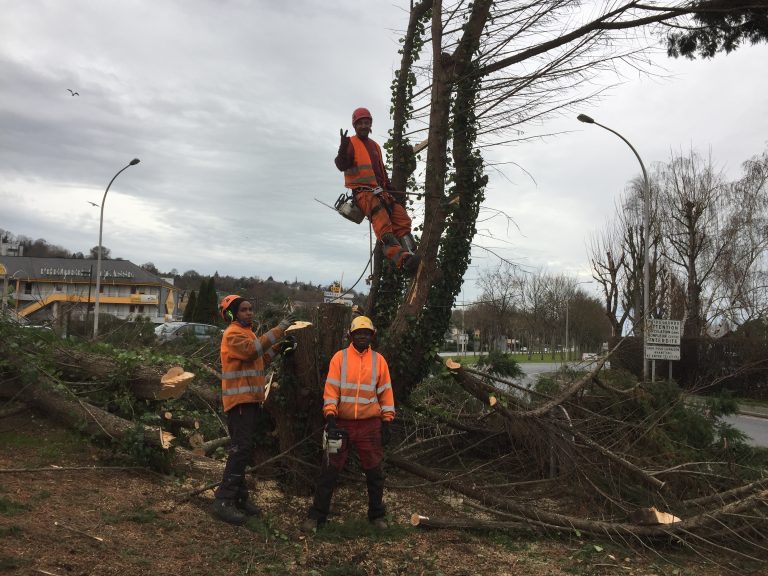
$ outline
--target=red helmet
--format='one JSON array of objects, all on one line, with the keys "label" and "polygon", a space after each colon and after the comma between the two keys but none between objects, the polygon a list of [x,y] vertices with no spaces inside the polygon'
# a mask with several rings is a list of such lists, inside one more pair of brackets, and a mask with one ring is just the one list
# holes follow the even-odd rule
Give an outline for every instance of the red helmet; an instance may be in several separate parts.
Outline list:
[{"label": "red helmet", "polygon": [[219,305],[219,311],[220,315],[224,320],[233,321],[234,319],[233,314],[232,316],[231,311],[228,317],[227,313],[229,308],[235,300],[243,298],[238,295],[226,295],[221,301]]},{"label": "red helmet", "polygon": [[352,116],[352,121],[353,125],[359,120],[363,118],[367,118],[372,121],[372,116],[370,112],[367,108],[361,107],[354,110]]}]

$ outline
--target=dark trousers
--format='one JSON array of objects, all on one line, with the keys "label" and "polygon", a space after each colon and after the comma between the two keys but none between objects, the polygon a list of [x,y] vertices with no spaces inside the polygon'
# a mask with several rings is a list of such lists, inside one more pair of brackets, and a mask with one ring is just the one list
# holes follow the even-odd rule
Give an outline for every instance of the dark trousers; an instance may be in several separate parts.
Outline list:
[{"label": "dark trousers", "polygon": [[381,442],[381,423],[379,417],[365,420],[336,420],[337,426],[349,434],[343,441],[342,448],[337,454],[324,456],[320,475],[317,482],[312,506],[308,516],[322,522],[326,520],[339,474],[346,462],[350,443],[356,450],[365,473],[368,496],[368,519],[372,520],[386,516],[386,509],[383,503],[384,484],[385,478],[382,466],[383,448]]},{"label": "dark trousers", "polygon": [[255,445],[255,439],[256,421],[261,411],[261,405],[256,403],[237,404],[227,412],[227,425],[231,440],[222,481],[214,494],[217,499],[244,501],[249,496],[245,479],[245,472],[253,457]]}]

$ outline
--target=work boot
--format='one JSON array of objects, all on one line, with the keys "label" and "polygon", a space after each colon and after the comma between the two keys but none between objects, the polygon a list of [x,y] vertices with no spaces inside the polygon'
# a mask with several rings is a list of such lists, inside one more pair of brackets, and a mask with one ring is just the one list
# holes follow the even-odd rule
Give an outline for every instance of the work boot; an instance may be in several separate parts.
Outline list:
[{"label": "work boot", "polygon": [[406,254],[403,261],[402,266],[403,271],[408,275],[411,276],[415,274],[419,266],[420,262],[420,257],[414,254]]},{"label": "work boot", "polygon": [[234,501],[216,498],[210,508],[210,513],[215,517],[220,520],[231,524],[240,526],[247,522],[247,516],[236,508]]},{"label": "work boot", "polygon": [[235,507],[241,512],[247,516],[251,516],[255,517],[262,516],[262,510],[248,499],[243,499],[235,501]]},{"label": "work boot", "polygon": [[380,517],[370,521],[372,525],[376,530],[385,530],[389,527],[387,522],[384,517]]},{"label": "work boot", "polygon": [[309,517],[303,522],[300,527],[301,531],[306,533],[314,531],[318,528],[319,523],[317,519]]}]

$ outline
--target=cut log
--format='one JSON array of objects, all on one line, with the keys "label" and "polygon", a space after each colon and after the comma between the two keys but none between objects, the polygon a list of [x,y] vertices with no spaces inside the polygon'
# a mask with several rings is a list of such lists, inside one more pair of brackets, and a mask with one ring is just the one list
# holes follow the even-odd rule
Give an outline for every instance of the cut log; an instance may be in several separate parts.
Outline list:
[{"label": "cut log", "polygon": [[172,412],[168,411],[164,411],[162,414],[163,419],[174,428],[185,428],[193,430],[199,430],[200,424],[198,420],[190,417],[174,417]]},{"label": "cut log", "polygon": [[473,529],[496,530],[526,530],[529,528],[525,523],[510,521],[499,521],[464,518],[437,518],[424,516],[414,513],[411,517],[410,522],[412,526],[416,526],[422,528],[445,529]]},{"label": "cut log", "polygon": [[681,519],[669,513],[660,511],[654,507],[637,509],[629,514],[629,521],[638,525],[656,525],[671,524],[682,521]]},{"label": "cut log", "polygon": [[53,347],[50,351],[51,358],[66,379],[78,381],[109,381],[117,379],[125,379],[128,387],[137,399],[157,400],[177,398],[184,394],[194,374],[185,371],[180,367],[175,367],[143,366],[137,366],[131,369],[128,374],[124,373],[125,368],[110,356],[60,347]]},{"label": "cut log", "polygon": [[227,446],[231,441],[231,437],[223,437],[215,439],[204,442],[202,446],[203,451],[206,455],[210,454],[216,450],[217,448]]}]

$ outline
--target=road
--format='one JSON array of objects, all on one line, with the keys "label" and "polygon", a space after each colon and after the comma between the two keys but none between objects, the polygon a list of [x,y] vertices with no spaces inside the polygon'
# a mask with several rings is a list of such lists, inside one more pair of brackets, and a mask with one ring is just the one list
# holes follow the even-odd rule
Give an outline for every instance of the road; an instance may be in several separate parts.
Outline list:
[{"label": "road", "polygon": [[768,447],[768,419],[758,417],[742,415],[724,417],[721,419],[732,425],[750,437],[749,443],[754,446],[764,447]]}]

